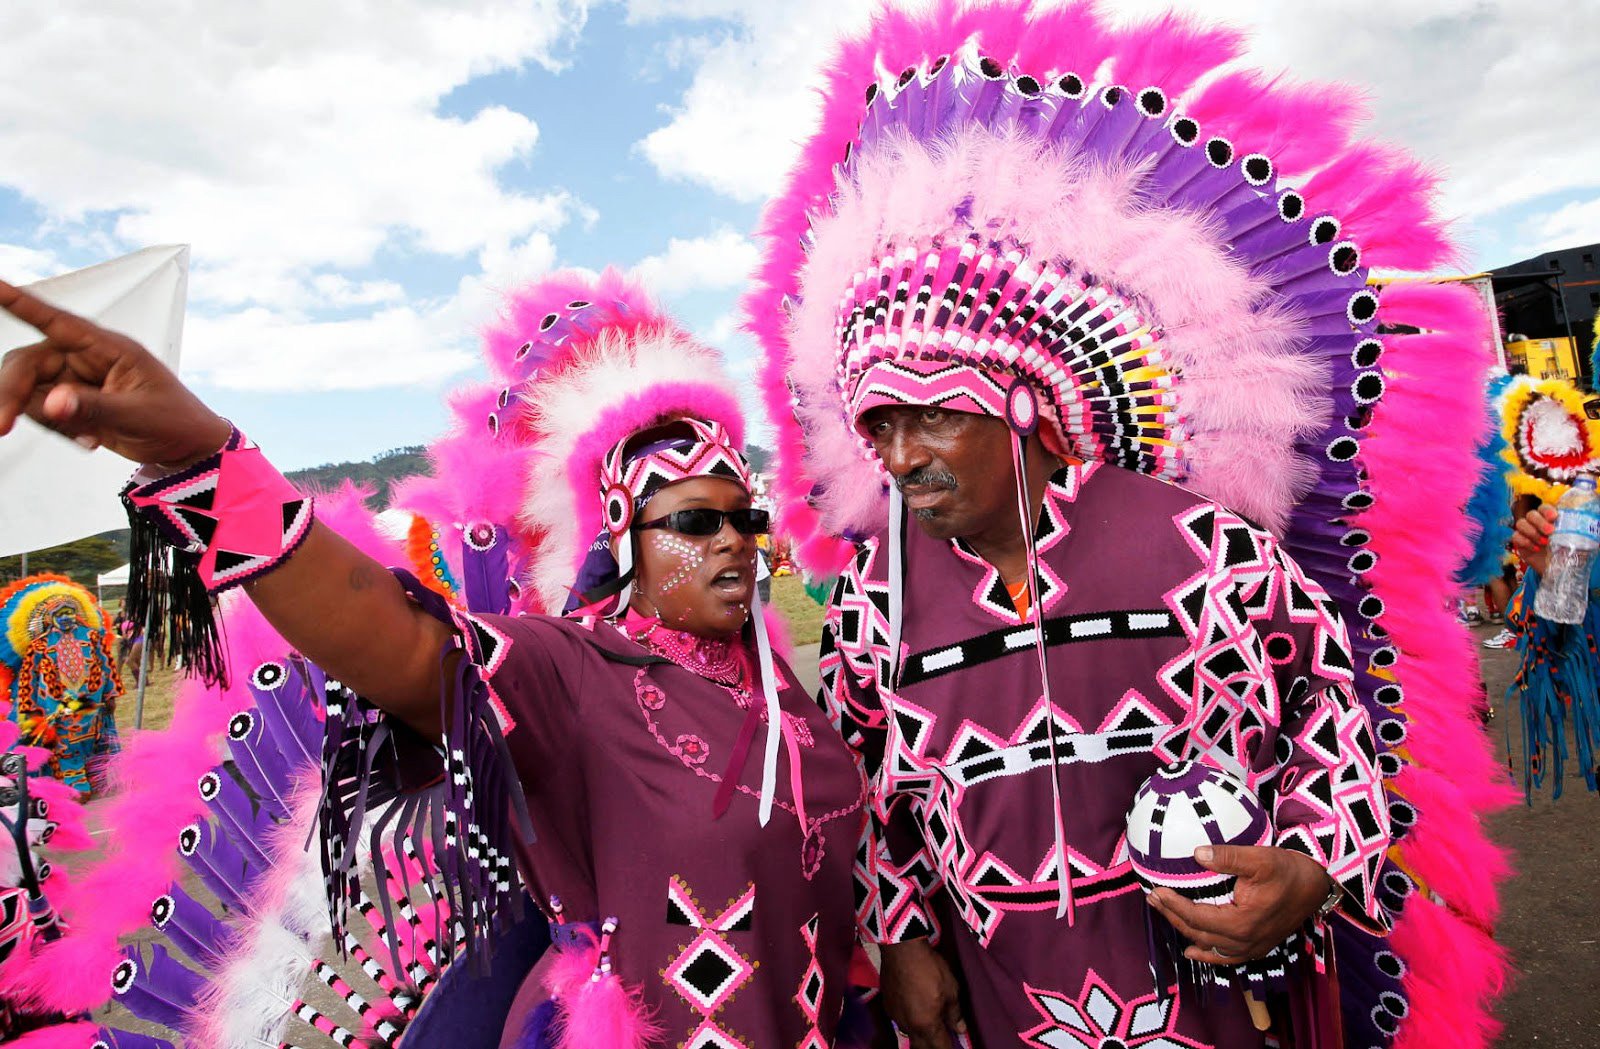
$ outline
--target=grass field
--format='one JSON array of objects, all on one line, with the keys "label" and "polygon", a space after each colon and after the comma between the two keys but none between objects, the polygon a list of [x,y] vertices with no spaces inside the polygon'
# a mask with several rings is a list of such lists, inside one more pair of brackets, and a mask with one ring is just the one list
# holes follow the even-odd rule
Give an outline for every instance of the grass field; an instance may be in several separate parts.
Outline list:
[{"label": "grass field", "polygon": [[773,579],[772,602],[787,622],[792,642],[797,646],[815,644],[820,641],[824,610],[807,593],[799,575],[792,575]]},{"label": "grass field", "polygon": [[[146,687],[142,727],[149,729],[164,729],[171,723],[176,690],[181,677],[177,671],[152,660]],[[129,665],[123,677],[126,694],[117,706],[117,726],[121,732],[135,728],[137,708],[137,666]]]}]

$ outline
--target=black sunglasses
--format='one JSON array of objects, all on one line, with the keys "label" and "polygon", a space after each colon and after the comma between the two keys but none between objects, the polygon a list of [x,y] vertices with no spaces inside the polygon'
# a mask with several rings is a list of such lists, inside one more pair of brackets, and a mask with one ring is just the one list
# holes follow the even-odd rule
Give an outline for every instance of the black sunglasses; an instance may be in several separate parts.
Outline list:
[{"label": "black sunglasses", "polygon": [[662,517],[634,525],[635,530],[666,529],[688,536],[709,537],[720,533],[725,519],[739,533],[747,536],[768,533],[770,526],[770,514],[766,510],[749,508],[726,511],[708,508],[693,508],[675,511]]}]

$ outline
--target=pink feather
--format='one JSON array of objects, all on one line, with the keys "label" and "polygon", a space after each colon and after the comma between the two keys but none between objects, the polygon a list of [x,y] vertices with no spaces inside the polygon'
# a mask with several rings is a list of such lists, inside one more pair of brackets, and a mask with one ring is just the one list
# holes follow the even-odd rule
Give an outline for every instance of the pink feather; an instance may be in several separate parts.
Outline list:
[{"label": "pink feather", "polygon": [[1132,26],[1123,31],[1113,67],[1113,77],[1129,90],[1138,91],[1148,86],[1160,86],[1170,98],[1177,98],[1204,73],[1237,57],[1243,50],[1245,38],[1238,30],[1225,27],[1200,25],[1189,16],[1175,12],[1168,12],[1144,23]]},{"label": "pink feather", "polygon": [[1487,1046],[1497,1029],[1491,1006],[1506,980],[1506,960],[1483,931],[1497,911],[1496,885],[1509,871],[1504,853],[1486,837],[1481,818],[1514,798],[1470,707],[1477,681],[1472,641],[1445,608],[1456,563],[1467,553],[1465,505],[1475,478],[1474,450],[1483,419],[1460,405],[1478,403],[1490,353],[1486,315],[1473,293],[1456,285],[1393,284],[1381,296],[1381,319],[1424,329],[1424,334],[1386,337],[1383,362],[1389,384],[1361,453],[1377,503],[1359,518],[1380,561],[1368,578],[1387,608],[1383,623],[1402,656],[1398,669],[1408,726],[1405,751],[1413,766],[1402,774],[1395,788],[1417,806],[1422,820],[1400,846],[1401,861],[1463,917],[1456,917],[1421,893],[1413,895],[1392,938],[1395,948],[1411,969],[1405,985],[1412,1004],[1397,1044],[1405,1049]]},{"label": "pink feather", "polygon": [[[486,357],[492,373],[503,382],[521,381],[517,352],[540,328],[543,318],[575,301],[595,302],[593,322],[626,332],[641,326],[665,323],[667,319],[654,304],[642,287],[611,266],[597,277],[577,271],[555,272],[508,296],[498,319],[484,328],[483,339]],[[541,367],[560,366],[586,343],[579,338],[568,345],[555,359],[541,363]]]},{"label": "pink feather", "polygon": [[94,1042],[99,1029],[96,1024],[84,1021],[60,1024],[44,1029],[24,1034],[7,1042],[13,1049],[87,1049]]},{"label": "pink feather", "polygon": [[1305,84],[1267,76],[1258,70],[1241,70],[1222,75],[1204,86],[1184,106],[1184,113],[1197,121],[1205,132],[1221,131],[1243,153],[1262,152],[1272,159],[1281,176],[1314,169],[1346,149],[1353,130],[1369,116],[1365,98],[1350,85]]},{"label": "pink feather", "polygon": [[637,990],[628,988],[613,974],[597,979],[585,979],[563,997],[565,1014],[558,1043],[561,1049],[646,1049],[661,1038],[664,1029],[654,1018]]},{"label": "pink feather", "polygon": [[591,977],[599,961],[599,952],[597,938],[587,927],[580,927],[577,931],[579,942],[572,946],[555,949],[543,979],[543,984],[548,995],[559,1000],[565,1000]]},{"label": "pink feather", "polygon": [[1413,897],[1391,936],[1391,943],[1410,968],[1402,984],[1410,1006],[1395,1043],[1395,1049],[1486,1049],[1495,1044],[1502,1025],[1482,1003],[1496,1000],[1507,988],[1509,965],[1505,951],[1485,932],[1426,899]]},{"label": "pink feather", "polygon": [[1433,205],[1439,177],[1398,147],[1379,143],[1364,143],[1353,148],[1307,181],[1303,190],[1310,212],[1335,214],[1344,226],[1344,233],[1361,247],[1365,264],[1419,272],[1459,260],[1459,254],[1451,240],[1447,223],[1435,213]]}]

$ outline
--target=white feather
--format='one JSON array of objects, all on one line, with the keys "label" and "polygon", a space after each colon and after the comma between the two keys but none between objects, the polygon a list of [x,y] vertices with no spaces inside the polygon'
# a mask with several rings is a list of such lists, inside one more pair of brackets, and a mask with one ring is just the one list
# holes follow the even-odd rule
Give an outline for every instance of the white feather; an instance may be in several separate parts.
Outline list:
[{"label": "white feather", "polygon": [[[574,455],[602,422],[606,413],[662,384],[696,384],[732,392],[719,353],[681,333],[664,330],[646,338],[611,329],[602,333],[564,370],[537,386],[529,420],[538,435],[538,454],[530,459],[529,486],[522,513],[523,524],[546,535],[544,552],[535,568],[533,583],[547,609],[560,610],[593,534],[580,535],[580,523],[596,516],[583,511],[599,504],[599,457],[584,463],[581,475],[585,490],[575,492],[568,467]],[[643,429],[662,418],[658,412],[632,421],[631,430]],[[677,410],[690,411],[691,405],[678,405]]]}]

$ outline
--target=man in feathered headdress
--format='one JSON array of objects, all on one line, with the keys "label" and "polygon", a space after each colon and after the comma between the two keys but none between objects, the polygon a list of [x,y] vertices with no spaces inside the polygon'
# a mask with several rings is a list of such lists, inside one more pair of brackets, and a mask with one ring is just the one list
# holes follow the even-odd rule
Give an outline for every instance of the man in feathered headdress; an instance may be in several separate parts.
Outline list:
[{"label": "man in feathered headdress", "polygon": [[[1408,285],[1383,292],[1382,320],[1431,333],[1379,338],[1379,294],[1365,286],[1368,263],[1424,270],[1449,250],[1427,203],[1432,181],[1399,151],[1349,140],[1358,109],[1347,93],[1293,86],[1244,70],[1203,78],[1239,51],[1238,36],[1170,16],[1126,31],[1106,28],[1090,8],[941,3],[925,16],[884,12],[832,65],[820,128],[763,223],[771,242],[747,314],[767,352],[766,387],[780,437],[778,496],[809,567],[840,572],[822,648],[823,700],[870,775],[882,848],[864,850],[857,867],[862,934],[883,944],[886,1007],[917,1049],[968,1037],[983,1046],[1261,1046],[1269,1036],[1334,1045],[1341,1014],[1325,974],[1337,944],[1349,1044],[1389,1045],[1403,1024],[1448,1025],[1467,1045],[1491,1027],[1483,1003],[1503,967],[1483,933],[1499,863],[1474,814],[1494,802],[1493,765],[1471,715],[1464,632],[1444,611],[1461,504],[1470,485],[1474,418],[1441,417],[1407,382],[1450,354],[1468,391],[1483,368],[1478,306],[1456,289]],[[1137,857],[1126,816],[1143,783],[1178,762],[1233,778],[1270,813],[1269,834],[1243,843],[1201,792],[1184,803],[1189,824],[1147,836]],[[1466,975],[1447,1004],[1407,972],[1447,944]],[[1423,811],[1453,843],[1395,845]],[[1406,907],[1423,874],[1440,907]],[[1164,863],[1169,880],[1151,894],[1139,879]],[[1321,169],[1296,191],[1279,175]]]}]

